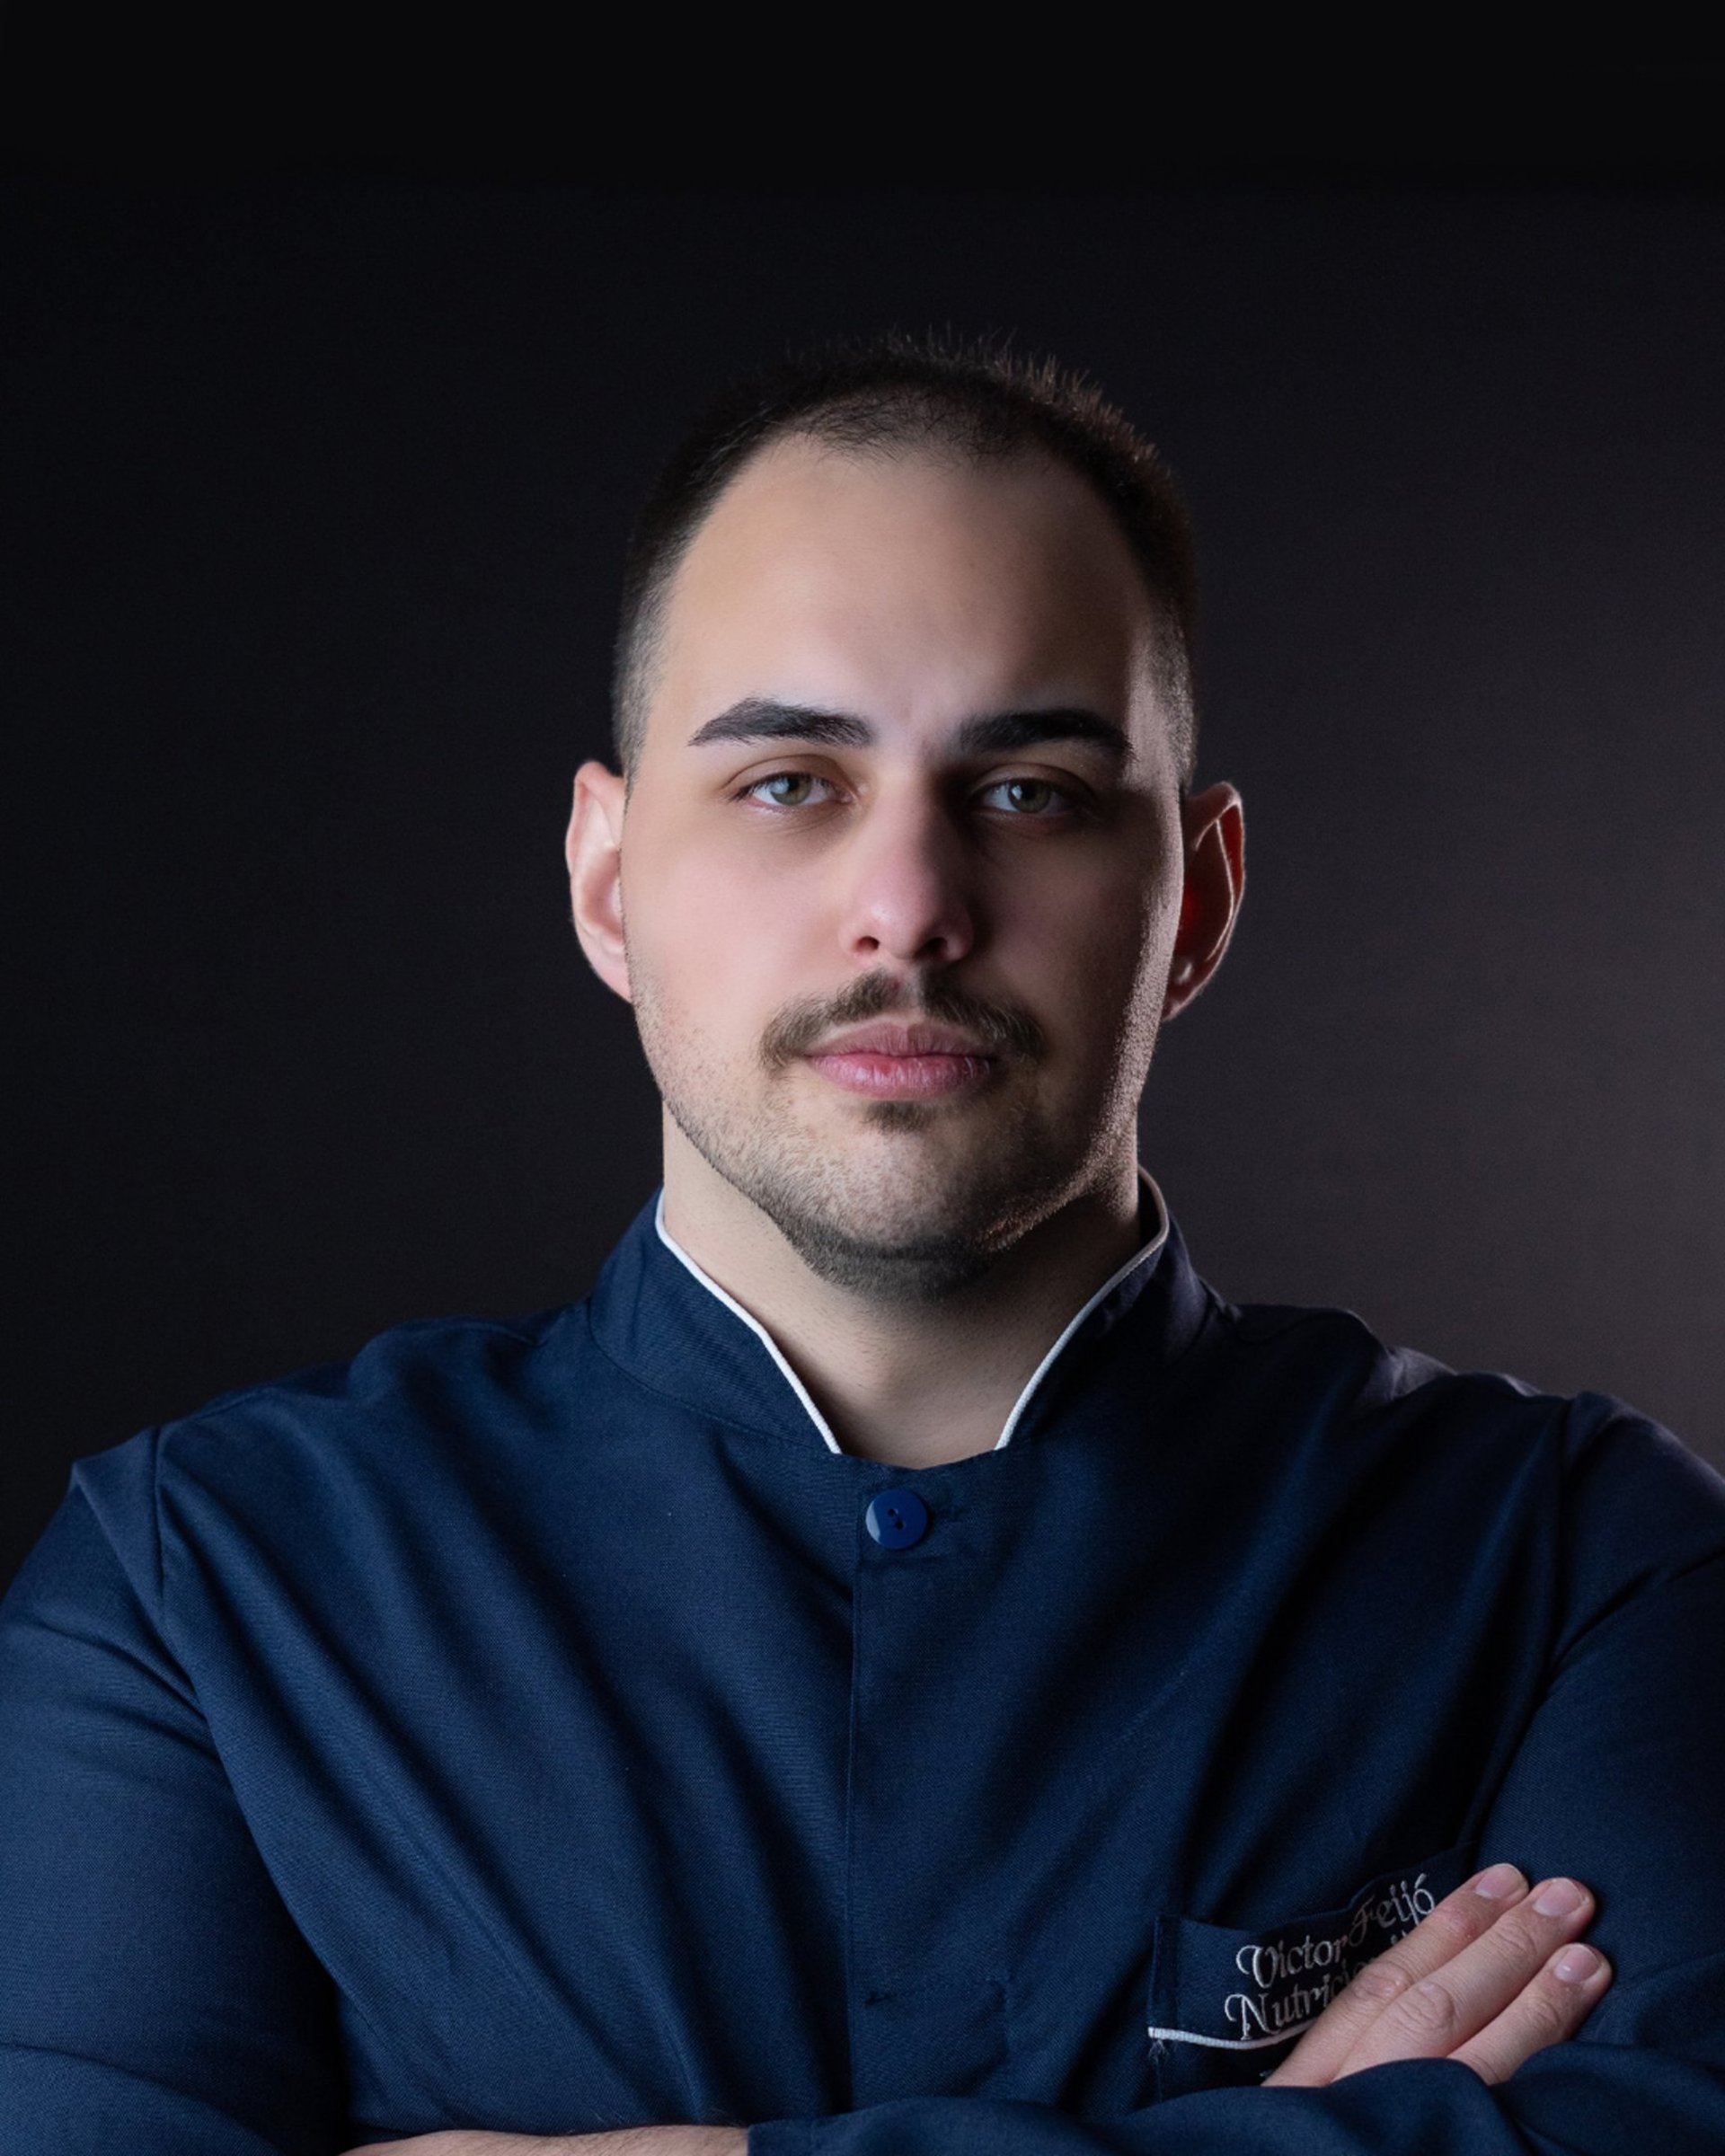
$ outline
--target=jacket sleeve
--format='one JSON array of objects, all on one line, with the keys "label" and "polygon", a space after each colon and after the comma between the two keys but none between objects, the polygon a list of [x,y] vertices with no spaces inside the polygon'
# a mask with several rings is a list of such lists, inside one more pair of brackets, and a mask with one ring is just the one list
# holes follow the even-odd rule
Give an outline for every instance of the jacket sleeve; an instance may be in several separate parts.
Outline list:
[{"label": "jacket sleeve", "polygon": [[1543,1694],[1498,1789],[1485,1796],[1478,1841],[1481,1864],[1508,1859],[1534,1878],[1565,1872],[1593,1889],[1598,1912],[1585,1936],[1612,1960],[1614,1983],[1573,2039],[1538,2052],[1495,2087],[1449,2058],[1387,2063],[1318,2089],[1236,2087],[1188,2093],[1110,2119],[1084,2119],[1032,2102],[947,2097],[899,2099],[831,2118],[771,2121],[752,2129],[748,2156],[1621,2156],[1625,2150],[1658,2150],[1660,2156],[1717,2156],[1725,2145],[1725,1482],[1657,1427],[1622,1414],[1591,1434],[1570,1482],[1564,1560],[1574,1586]]},{"label": "jacket sleeve", "polygon": [[[342,2081],[332,1987],[282,1904],[239,1810],[186,1676],[163,1640],[150,1549],[119,1558],[76,1482],[0,1608],[0,2147],[10,2156],[323,2156],[342,2148]],[[148,1446],[136,1439],[137,1511],[154,1520]]]}]

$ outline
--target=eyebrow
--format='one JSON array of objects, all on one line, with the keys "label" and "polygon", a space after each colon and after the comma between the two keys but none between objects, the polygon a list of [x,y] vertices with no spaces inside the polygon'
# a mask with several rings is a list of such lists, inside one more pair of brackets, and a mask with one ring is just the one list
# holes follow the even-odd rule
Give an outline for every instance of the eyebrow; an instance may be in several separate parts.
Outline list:
[{"label": "eyebrow", "polygon": [[[952,746],[962,755],[1009,753],[1048,741],[1080,741],[1100,749],[1118,771],[1131,760],[1132,744],[1123,725],[1084,707],[1064,707],[1003,711],[968,718],[952,731]],[[797,740],[827,747],[869,747],[878,743],[878,730],[870,720],[854,714],[762,698],[746,698],[710,719],[689,739],[690,747],[722,742]]]}]

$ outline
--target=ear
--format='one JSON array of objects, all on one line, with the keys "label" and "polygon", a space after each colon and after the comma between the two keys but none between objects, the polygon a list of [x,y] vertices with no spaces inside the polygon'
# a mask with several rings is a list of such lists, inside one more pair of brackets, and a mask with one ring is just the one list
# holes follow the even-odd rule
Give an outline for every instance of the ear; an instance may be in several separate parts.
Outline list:
[{"label": "ear", "polygon": [[1243,811],[1240,795],[1231,784],[1219,782],[1181,801],[1184,859],[1181,915],[1163,1008],[1166,1018],[1188,1004],[1212,976],[1228,947],[1243,894]]},{"label": "ear", "polygon": [[601,980],[626,1001],[632,1000],[624,944],[621,888],[621,856],[625,793],[625,780],[596,760],[583,764],[575,776],[572,811],[566,839],[573,923],[584,953]]}]

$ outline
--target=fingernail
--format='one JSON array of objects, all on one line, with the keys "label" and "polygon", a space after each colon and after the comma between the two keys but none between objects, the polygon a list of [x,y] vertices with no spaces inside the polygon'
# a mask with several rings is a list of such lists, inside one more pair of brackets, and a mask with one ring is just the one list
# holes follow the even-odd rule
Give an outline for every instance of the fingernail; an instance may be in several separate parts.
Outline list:
[{"label": "fingernail", "polygon": [[1585,1895],[1574,1881],[1565,1878],[1558,1878],[1548,1883],[1534,1903],[1535,1911],[1547,1915],[1562,1916],[1572,1913],[1581,1906]]},{"label": "fingernail", "polygon": [[1567,1949],[1555,1965],[1554,1973],[1561,1980],[1570,1983],[1582,1982],[1594,1975],[1601,1965],[1601,1957],[1593,1949],[1584,1945],[1577,1945]]},{"label": "fingernail", "polygon": [[1505,1862],[1494,1865],[1476,1877],[1473,1883],[1473,1893],[1490,1899],[1502,1899],[1525,1884],[1523,1876],[1515,1865]]}]

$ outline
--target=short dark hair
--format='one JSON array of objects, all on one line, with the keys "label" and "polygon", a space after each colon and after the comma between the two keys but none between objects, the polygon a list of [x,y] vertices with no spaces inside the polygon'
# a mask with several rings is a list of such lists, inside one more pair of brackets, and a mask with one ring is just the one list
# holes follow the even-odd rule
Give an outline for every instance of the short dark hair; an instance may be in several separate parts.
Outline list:
[{"label": "short dark hair", "polygon": [[613,680],[613,726],[619,766],[632,777],[642,738],[649,676],[670,583],[692,541],[724,489],[751,457],[779,438],[807,436],[864,455],[928,447],[980,463],[1041,450],[1068,465],[1094,488],[1128,543],[1159,614],[1156,680],[1167,708],[1181,791],[1190,784],[1196,762],[1196,713],[1193,673],[1197,593],[1190,523],[1178,490],[1158,452],[1097,389],[1052,359],[1020,358],[1000,344],[910,337],[898,332],[862,344],[813,352],[736,384],[715,401],[672,453],[646,496],[627,543]]}]

